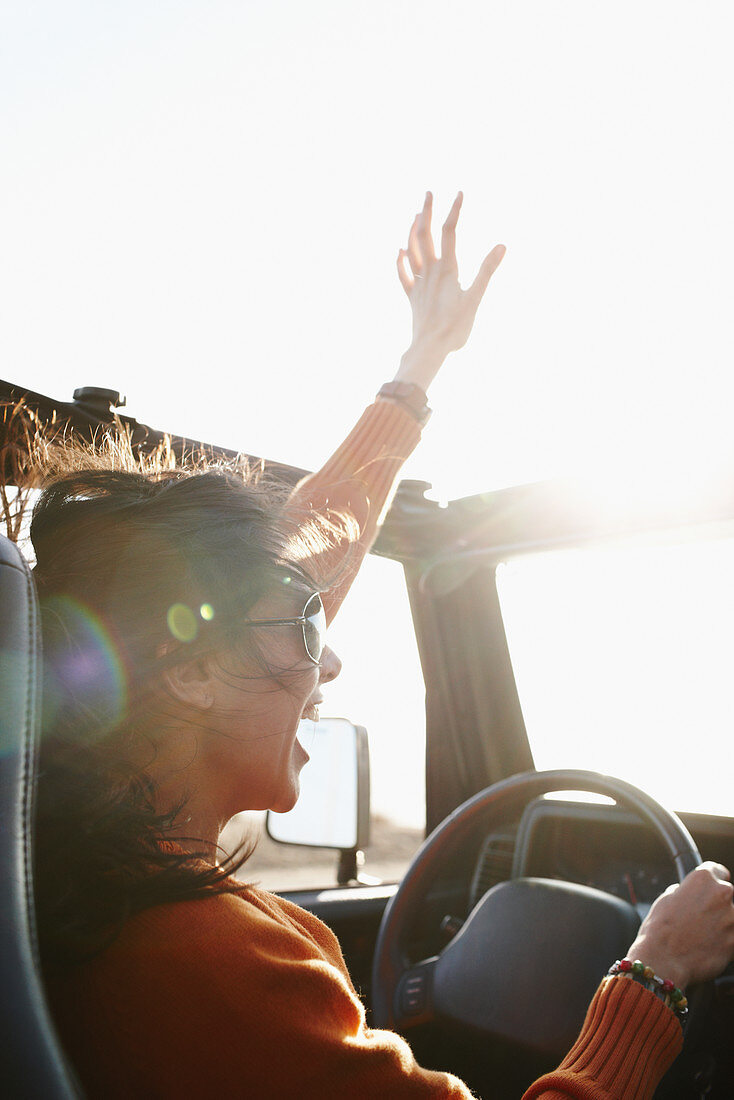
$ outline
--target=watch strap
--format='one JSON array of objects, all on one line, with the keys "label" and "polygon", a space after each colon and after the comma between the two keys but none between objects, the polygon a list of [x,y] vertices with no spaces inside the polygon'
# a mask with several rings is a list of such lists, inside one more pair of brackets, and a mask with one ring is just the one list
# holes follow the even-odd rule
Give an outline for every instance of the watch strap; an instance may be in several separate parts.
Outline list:
[{"label": "watch strap", "polygon": [[433,413],[427,402],[427,396],[424,390],[416,384],[394,381],[385,383],[380,389],[377,396],[393,401],[405,408],[417,421],[422,428]]}]

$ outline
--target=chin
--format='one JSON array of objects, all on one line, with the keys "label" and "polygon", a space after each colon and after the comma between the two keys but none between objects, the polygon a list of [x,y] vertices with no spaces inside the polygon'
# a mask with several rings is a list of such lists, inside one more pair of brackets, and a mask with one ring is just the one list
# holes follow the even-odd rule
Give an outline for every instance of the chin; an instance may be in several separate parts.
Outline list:
[{"label": "chin", "polygon": [[294,808],[298,798],[297,794],[289,798],[280,798],[268,808],[275,813],[284,813],[288,812]]},{"label": "chin", "polygon": [[283,813],[293,809],[300,795],[300,774],[303,767],[309,760],[309,756],[295,736],[291,754],[283,782],[269,807],[274,812]]},{"label": "chin", "polygon": [[279,813],[284,813],[293,809],[297,802],[300,792],[300,786],[297,776],[289,785],[287,790],[280,792],[269,808],[274,812]]}]

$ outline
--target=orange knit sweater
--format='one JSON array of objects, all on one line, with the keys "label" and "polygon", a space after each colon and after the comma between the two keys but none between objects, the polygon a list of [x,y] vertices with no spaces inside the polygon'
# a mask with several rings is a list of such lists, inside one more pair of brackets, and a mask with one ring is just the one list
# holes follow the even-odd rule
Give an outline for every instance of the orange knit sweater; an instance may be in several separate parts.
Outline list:
[{"label": "orange knit sweater", "polygon": [[[61,1032],[90,1100],[207,1100],[211,1097],[375,1100],[379,1098],[469,1098],[472,1094],[456,1077],[419,1068],[407,1044],[395,1034],[366,1028],[363,1007],[351,984],[336,937],[319,920],[293,904],[257,888],[238,886],[231,894],[155,907],[133,916],[109,948],[89,962],[54,977],[50,993]],[[530,1088],[525,1099],[647,1100],[680,1048],[682,1032],[672,1013],[642,987],[623,978],[604,979],[591,1005],[581,1036],[559,1069]],[[342,446],[319,473],[304,480],[293,495],[293,508],[350,510],[359,523],[359,537],[344,560],[344,548],[334,548],[312,564],[315,572],[340,577],[325,603],[332,618],[371,544],[398,470],[420,437],[416,422],[397,405],[380,400],[370,407]]]},{"label": "orange knit sweater", "polygon": [[[409,1100],[421,1098],[469,1100],[471,1093],[455,1076],[418,1067],[407,1043],[392,1032],[366,1029],[363,1006],[353,989],[335,936],[319,919],[286,901],[255,887],[240,887],[234,894],[155,907],[130,918],[117,940],[102,955],[68,973],[54,985],[59,1027],[90,1100],[206,1100],[225,1097],[288,1100]],[[592,1003],[579,1039],[557,1072],[539,1080],[526,1094],[526,1100],[647,1100],[680,1048],[682,1032],[672,1013],[647,990],[623,977],[604,980]]]},{"label": "orange knit sweater", "polygon": [[306,515],[312,509],[325,516],[347,514],[358,528],[357,536],[309,559],[309,571],[318,580],[335,581],[323,597],[328,620],[333,618],[377,535],[378,526],[390,500],[401,466],[420,440],[420,429],[415,419],[400,406],[388,400],[378,400],[368,408],[335,453],[318,472],[304,479],[297,487],[289,501],[293,516]]}]

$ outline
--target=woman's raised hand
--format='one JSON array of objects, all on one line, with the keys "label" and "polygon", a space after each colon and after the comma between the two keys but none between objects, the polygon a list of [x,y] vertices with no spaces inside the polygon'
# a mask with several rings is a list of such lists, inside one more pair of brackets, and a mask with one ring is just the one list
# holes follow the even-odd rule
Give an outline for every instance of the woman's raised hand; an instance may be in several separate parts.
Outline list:
[{"label": "woman's raised hand", "polygon": [[689,984],[711,979],[719,975],[734,957],[734,906],[732,902],[734,892],[727,867],[707,861],[690,873],[680,885],[672,886],[657,899],[648,913],[628,954],[629,959],[639,959],[663,978],[670,978],[681,990]]},{"label": "woman's raised hand", "polygon": [[396,381],[415,383],[425,391],[449,353],[464,346],[472,329],[477,310],[491,277],[505,254],[505,245],[496,245],[483,261],[474,282],[464,291],[459,284],[456,254],[456,228],[463,199],[462,192],[457,195],[442,229],[440,257],[436,255],[431,228],[432,196],[428,191],[421,212],[416,216],[410,231],[407,250],[401,249],[398,258],[398,276],[410,302],[413,316],[413,333],[411,345],[402,358]]}]

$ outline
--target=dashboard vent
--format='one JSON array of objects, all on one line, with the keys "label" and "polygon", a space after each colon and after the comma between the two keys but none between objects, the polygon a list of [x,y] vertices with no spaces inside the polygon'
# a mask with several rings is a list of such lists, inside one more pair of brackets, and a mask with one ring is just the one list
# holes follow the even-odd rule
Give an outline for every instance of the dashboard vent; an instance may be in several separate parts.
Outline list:
[{"label": "dashboard vent", "polygon": [[473,908],[485,893],[496,884],[507,880],[511,877],[517,829],[513,828],[499,833],[493,833],[485,841],[479,856],[471,885],[470,908]]}]

